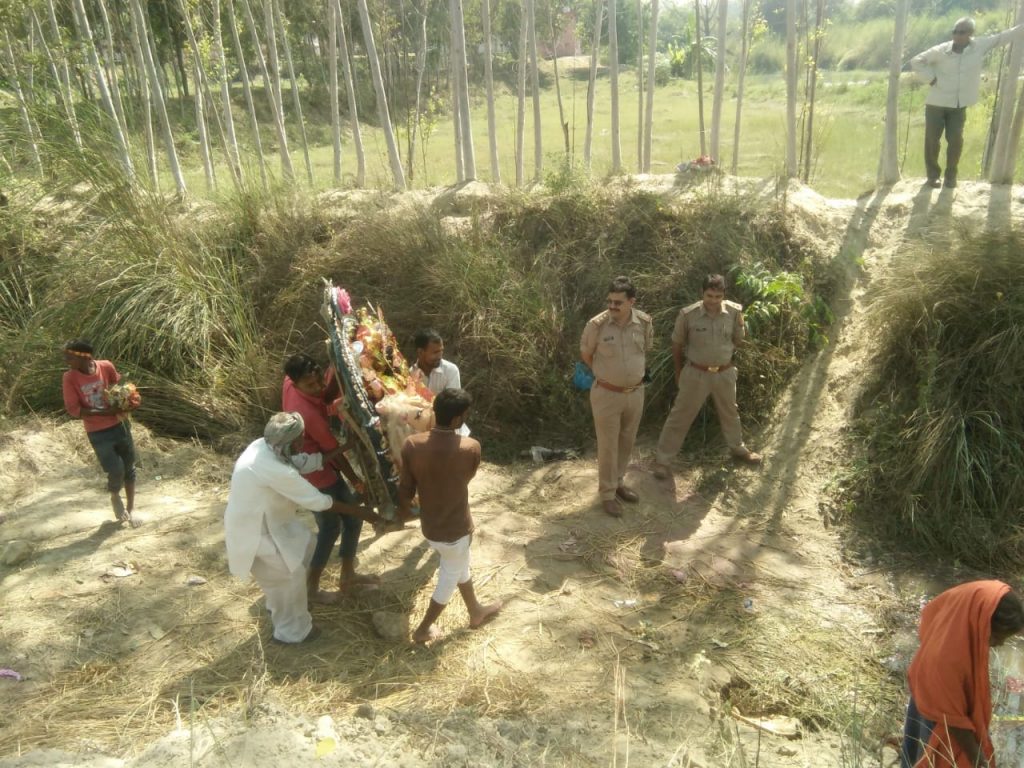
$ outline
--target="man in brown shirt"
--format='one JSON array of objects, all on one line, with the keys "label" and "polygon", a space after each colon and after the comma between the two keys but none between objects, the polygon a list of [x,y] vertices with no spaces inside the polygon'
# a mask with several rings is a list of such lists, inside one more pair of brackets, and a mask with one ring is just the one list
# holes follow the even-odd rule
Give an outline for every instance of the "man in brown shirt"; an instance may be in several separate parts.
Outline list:
[{"label": "man in brown shirt", "polygon": [[594,371],[595,381],[589,393],[597,438],[599,491],[604,512],[614,517],[623,516],[619,500],[634,503],[638,501],[638,494],[624,485],[624,475],[629,462],[643,409],[646,354],[652,347],[653,329],[650,316],[635,309],[636,291],[629,277],[619,276],[610,282],[607,298],[607,310],[590,319],[583,332],[580,344],[581,359]]},{"label": "man in brown shirt", "polygon": [[419,493],[421,529],[430,546],[440,554],[438,581],[424,618],[413,634],[413,641],[426,644],[440,635],[433,625],[458,587],[468,611],[471,628],[478,628],[495,616],[501,607],[500,601],[483,606],[476,598],[470,575],[470,546],[474,524],[469,510],[468,485],[479,467],[481,453],[479,441],[458,434],[472,401],[470,394],[459,387],[441,390],[432,403],[437,425],[428,432],[415,434],[406,439],[402,447],[402,467],[399,486],[399,519],[409,519],[412,499]]},{"label": "man in brown shirt", "polygon": [[655,477],[665,480],[672,476],[669,464],[680,448],[694,419],[710,394],[720,422],[722,432],[730,451],[737,460],[753,464],[761,464],[761,455],[750,451],[743,443],[736,399],[737,370],[732,361],[733,351],[744,340],[745,330],[741,304],[725,300],[725,281],[723,275],[708,275],[702,284],[702,300],[680,310],[672,333],[672,347],[678,394],[661,432],[656,452]]}]

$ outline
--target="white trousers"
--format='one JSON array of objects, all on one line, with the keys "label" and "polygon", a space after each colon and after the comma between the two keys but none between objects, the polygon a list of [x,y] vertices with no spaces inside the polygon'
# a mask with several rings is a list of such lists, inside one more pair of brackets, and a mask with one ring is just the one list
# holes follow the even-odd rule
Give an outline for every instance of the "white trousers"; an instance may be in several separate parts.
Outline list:
[{"label": "white trousers", "polygon": [[[263,534],[250,572],[264,592],[266,607],[270,614],[273,627],[273,637],[280,642],[295,643],[303,641],[312,629],[312,617],[308,610],[305,566],[291,571],[281,556],[273,540],[268,534]],[[312,539],[303,562],[309,562],[313,543]]]},{"label": "white trousers", "polygon": [[438,542],[427,540],[430,547],[439,553],[440,561],[437,584],[431,599],[435,602],[445,606],[460,584],[464,584],[470,580],[470,544],[473,535],[469,534],[453,542]]}]

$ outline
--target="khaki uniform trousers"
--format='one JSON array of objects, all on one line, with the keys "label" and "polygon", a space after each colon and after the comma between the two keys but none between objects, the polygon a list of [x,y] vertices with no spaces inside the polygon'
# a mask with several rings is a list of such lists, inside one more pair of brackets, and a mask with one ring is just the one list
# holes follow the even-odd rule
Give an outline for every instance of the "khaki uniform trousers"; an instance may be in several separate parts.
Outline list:
[{"label": "khaki uniform trousers", "polygon": [[[312,628],[312,619],[307,603],[306,568],[300,567],[291,572],[270,535],[263,534],[254,561],[251,567],[251,573],[265,594],[265,602],[273,627],[273,637],[280,642],[297,643],[305,639]],[[311,537],[304,561],[308,564],[313,548],[313,541]]]},{"label": "khaki uniform trousers", "polygon": [[614,499],[616,490],[621,484],[631,457],[644,405],[644,390],[642,386],[629,393],[612,392],[596,385],[589,391],[597,441],[599,492],[602,501]]},{"label": "khaki uniform trousers", "polygon": [[656,462],[667,466],[680,449],[695,418],[710,394],[720,423],[723,436],[731,452],[735,455],[742,455],[748,452],[743,442],[736,398],[737,370],[734,366],[717,373],[703,371],[686,364],[680,374],[677,397],[661,431],[656,451]]}]

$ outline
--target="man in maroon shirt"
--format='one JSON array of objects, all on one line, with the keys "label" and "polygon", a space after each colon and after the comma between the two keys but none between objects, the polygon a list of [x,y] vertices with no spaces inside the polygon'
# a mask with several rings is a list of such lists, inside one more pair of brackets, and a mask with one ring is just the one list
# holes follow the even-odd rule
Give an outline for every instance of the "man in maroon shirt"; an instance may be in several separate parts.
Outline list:
[{"label": "man in maroon shirt", "polygon": [[[92,345],[85,339],[74,339],[64,346],[63,357],[68,369],[63,375],[62,385],[63,399],[67,412],[74,418],[82,420],[89,440],[100,463],[107,475],[107,485],[115,518],[119,521],[138,528],[139,522],[133,518],[135,495],[135,451],[129,423],[124,412],[109,405],[104,391],[119,382],[120,376],[111,361],[94,359]],[[126,500],[121,501],[120,492],[123,486]]]},{"label": "man in maroon shirt", "polygon": [[[301,413],[305,426],[301,451],[305,453],[321,453],[324,457],[322,469],[302,474],[314,487],[338,501],[350,504],[357,504],[357,496],[352,489],[360,486],[360,482],[330,427],[327,404],[338,395],[335,381],[325,382],[321,367],[310,355],[298,354],[288,358],[284,366],[285,375],[282,391],[282,410]],[[314,511],[318,529],[316,545],[307,574],[308,598],[319,602],[334,603],[339,596],[361,588],[373,588],[377,582],[376,578],[359,575],[355,569],[357,549],[363,520],[353,515]],[[338,593],[319,590],[320,581],[340,533],[341,539],[339,554],[341,565]],[[339,470],[348,479],[349,485],[339,475]]]},{"label": "man in maroon shirt", "polygon": [[463,424],[472,400],[468,392],[460,388],[441,390],[432,403],[437,425],[428,432],[414,434],[407,439],[402,448],[402,468],[399,489],[399,519],[409,519],[412,499],[418,491],[422,532],[429,545],[440,554],[438,581],[424,618],[413,634],[413,641],[426,644],[440,635],[434,624],[457,588],[468,610],[471,628],[478,628],[495,616],[502,606],[500,601],[483,606],[476,598],[470,574],[470,545],[474,528],[468,501],[468,486],[480,464],[480,445],[477,440],[459,435],[457,431]]}]

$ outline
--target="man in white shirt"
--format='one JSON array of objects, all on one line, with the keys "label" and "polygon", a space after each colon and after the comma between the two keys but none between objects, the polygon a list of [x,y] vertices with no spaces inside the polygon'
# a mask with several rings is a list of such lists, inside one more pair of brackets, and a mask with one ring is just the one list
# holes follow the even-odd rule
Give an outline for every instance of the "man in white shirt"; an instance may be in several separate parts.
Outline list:
[{"label": "man in white shirt", "polygon": [[951,41],[941,43],[915,56],[911,61],[911,66],[918,79],[931,86],[926,101],[924,153],[928,186],[937,188],[943,185],[940,181],[942,170],[938,161],[941,137],[945,132],[947,144],[946,168],[944,176],[944,187],[956,188],[958,165],[963,146],[963,133],[967,108],[978,102],[982,69],[985,55],[994,48],[1020,40],[1024,35],[1024,24],[994,35],[973,39],[976,24],[972,18],[962,17],[954,25]]},{"label": "man in white shirt", "polygon": [[[444,346],[442,337],[436,330],[427,328],[419,331],[414,336],[416,351],[416,361],[410,369],[413,374],[419,373],[428,389],[435,395],[446,389],[461,389],[460,369],[453,363],[443,358]],[[456,433],[467,438],[470,434],[470,430],[466,424],[461,424]]]},{"label": "man in white shirt", "polygon": [[241,580],[253,576],[264,592],[273,627],[273,639],[283,643],[297,643],[313,639],[320,633],[313,626],[307,603],[306,566],[312,553],[312,538],[309,528],[297,518],[297,508],[355,515],[373,523],[379,519],[368,509],[338,501],[319,491],[300,474],[317,468],[323,459],[322,454],[296,454],[302,444],[304,424],[299,413],[276,413],[267,423],[263,437],[251,443],[235,463],[225,516],[225,541],[230,572]]}]

